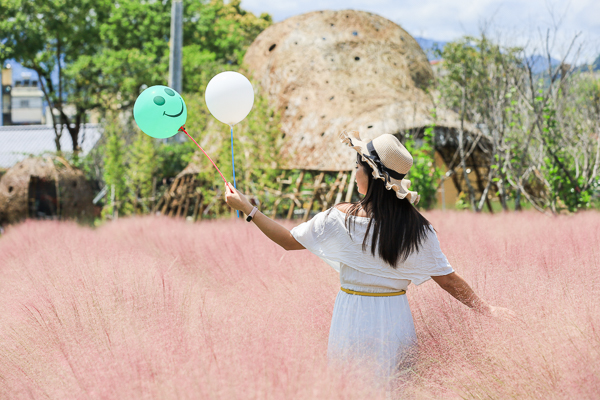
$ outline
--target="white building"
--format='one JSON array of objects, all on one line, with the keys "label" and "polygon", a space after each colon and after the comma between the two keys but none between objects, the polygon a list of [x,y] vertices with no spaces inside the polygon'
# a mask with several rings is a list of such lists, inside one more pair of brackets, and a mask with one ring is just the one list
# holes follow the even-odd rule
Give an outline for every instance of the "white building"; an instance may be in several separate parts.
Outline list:
[{"label": "white building", "polygon": [[44,124],[43,103],[43,92],[39,89],[37,80],[32,79],[32,74],[29,72],[22,72],[20,80],[15,80],[11,95],[11,124]]}]

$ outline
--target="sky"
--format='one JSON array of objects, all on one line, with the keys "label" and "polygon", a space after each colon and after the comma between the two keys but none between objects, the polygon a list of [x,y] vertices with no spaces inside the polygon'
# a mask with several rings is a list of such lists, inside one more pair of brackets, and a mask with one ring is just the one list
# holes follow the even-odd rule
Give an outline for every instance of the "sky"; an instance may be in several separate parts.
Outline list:
[{"label": "sky", "polygon": [[292,16],[318,10],[336,10],[351,9],[367,11],[383,16],[398,24],[413,36],[442,41],[452,41],[466,34],[477,35],[481,26],[487,22],[489,34],[504,43],[522,45],[529,44],[530,48],[539,47],[540,30],[545,33],[548,28],[558,27],[558,33],[551,51],[553,57],[561,59],[575,34],[581,33],[575,44],[582,45],[580,61],[593,61],[600,53],[600,0],[572,0],[568,1],[544,0],[451,0],[304,0],[300,1],[278,0],[242,0],[242,8],[257,14],[268,11],[276,23]]}]

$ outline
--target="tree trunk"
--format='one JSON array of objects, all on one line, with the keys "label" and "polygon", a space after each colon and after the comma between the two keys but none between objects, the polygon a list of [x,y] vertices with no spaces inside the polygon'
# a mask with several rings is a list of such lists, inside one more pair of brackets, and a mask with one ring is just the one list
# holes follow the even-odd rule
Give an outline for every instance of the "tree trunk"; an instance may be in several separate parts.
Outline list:
[{"label": "tree trunk", "polygon": [[521,200],[521,191],[520,187],[516,189],[515,196],[515,211],[522,211]]},{"label": "tree trunk", "polygon": [[466,106],[466,85],[467,87],[466,78],[463,74],[464,82],[464,86],[462,87],[461,112],[461,118],[459,134],[459,153],[460,157],[461,167],[463,171],[463,176],[468,189],[469,197],[471,205],[472,210],[476,211],[474,190],[473,189],[467,173],[466,160],[464,149],[464,125]]}]

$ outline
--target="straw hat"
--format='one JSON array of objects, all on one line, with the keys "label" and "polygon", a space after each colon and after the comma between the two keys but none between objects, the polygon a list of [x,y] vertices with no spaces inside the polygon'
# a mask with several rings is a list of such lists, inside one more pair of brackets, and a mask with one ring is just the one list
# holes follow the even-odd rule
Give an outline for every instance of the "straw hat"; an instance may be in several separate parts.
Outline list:
[{"label": "straw hat", "polygon": [[356,150],[362,156],[362,160],[367,162],[373,169],[373,177],[384,181],[387,190],[394,190],[399,199],[407,198],[412,204],[418,204],[420,197],[417,192],[408,190],[411,184],[410,180],[404,178],[409,171],[413,163],[413,159],[408,151],[394,135],[388,134],[384,134],[366,143],[360,139],[358,131],[349,131],[345,130],[339,134],[341,142]]}]

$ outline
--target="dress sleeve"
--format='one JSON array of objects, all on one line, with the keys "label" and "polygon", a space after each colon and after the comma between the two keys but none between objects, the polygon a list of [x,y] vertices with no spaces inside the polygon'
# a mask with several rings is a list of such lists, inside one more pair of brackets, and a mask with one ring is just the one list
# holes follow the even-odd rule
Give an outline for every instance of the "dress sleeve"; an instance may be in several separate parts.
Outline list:
[{"label": "dress sleeve", "polygon": [[335,222],[332,216],[326,216],[328,210],[316,214],[311,220],[302,223],[290,230],[293,237],[308,250],[321,258],[325,262],[339,272],[340,268],[340,248],[338,243],[339,237],[334,226]]},{"label": "dress sleeve", "polygon": [[411,281],[416,285],[419,285],[432,278],[430,276],[437,276],[448,275],[454,271],[441,249],[439,241],[435,232],[431,226],[429,227],[427,234],[427,238],[418,254],[419,255],[416,267],[417,267],[420,273],[418,278]]}]

